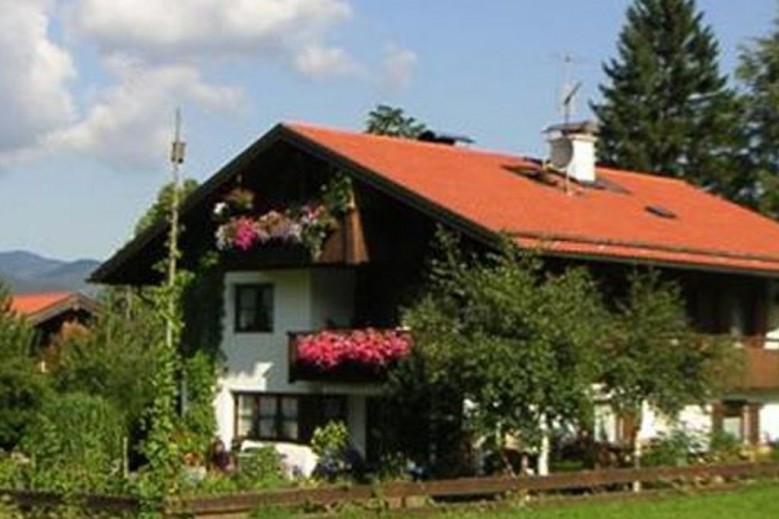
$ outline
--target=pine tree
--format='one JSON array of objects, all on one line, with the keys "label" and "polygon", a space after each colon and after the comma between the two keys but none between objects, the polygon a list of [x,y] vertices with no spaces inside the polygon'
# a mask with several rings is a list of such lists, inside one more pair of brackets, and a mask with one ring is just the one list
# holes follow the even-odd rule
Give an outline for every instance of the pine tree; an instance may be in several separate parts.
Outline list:
[{"label": "pine tree", "polygon": [[757,202],[757,207],[764,213],[773,217],[779,217],[779,140],[779,17],[774,22],[773,32],[765,37],[755,39],[751,46],[744,48],[740,56],[740,61],[736,74],[745,90],[742,98],[748,122],[745,129],[748,145],[748,164],[755,177],[755,187],[753,195]]},{"label": "pine tree", "polygon": [[734,150],[738,150],[738,126],[739,112],[734,93],[727,86],[727,79],[718,70],[718,44],[711,28],[703,23],[701,11],[697,11],[694,0],[636,0],[627,12],[627,21],[620,35],[617,48],[619,56],[605,63],[603,69],[610,83],[600,86],[603,102],[591,105],[600,122],[599,158],[604,164],[682,178],[730,198],[740,200],[749,181],[738,174],[739,168],[734,167]]}]

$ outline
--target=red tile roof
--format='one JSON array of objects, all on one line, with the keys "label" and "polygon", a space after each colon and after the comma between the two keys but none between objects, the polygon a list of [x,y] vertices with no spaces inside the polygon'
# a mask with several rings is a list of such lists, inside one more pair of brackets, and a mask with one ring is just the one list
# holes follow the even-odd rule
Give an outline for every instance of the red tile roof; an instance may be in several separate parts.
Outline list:
[{"label": "red tile roof", "polygon": [[[539,170],[538,163],[522,157],[474,149],[340,131],[298,124],[284,126],[312,144],[339,156],[404,190],[425,200],[440,210],[468,221],[473,225],[490,232],[510,232],[522,246],[539,247],[557,254],[701,266],[708,268],[779,273],[779,224],[757,214],[695,188],[679,180],[632,172],[598,168],[598,177],[622,189],[597,189],[575,185],[568,195],[560,186],[550,186],[529,177],[522,171]],[[651,213],[646,206],[661,206],[674,214],[675,218],[664,218]]]},{"label": "red tile roof", "polygon": [[84,311],[93,315],[99,308],[98,303],[92,299],[78,292],[50,292],[48,293],[38,293],[16,294],[11,297],[11,310],[23,316],[31,323],[36,325],[69,311]]},{"label": "red tile roof", "polygon": [[23,315],[30,315],[35,314],[43,310],[56,305],[65,301],[73,294],[69,292],[52,292],[50,293],[37,293],[19,294],[13,295],[11,302],[11,307],[13,311]]}]

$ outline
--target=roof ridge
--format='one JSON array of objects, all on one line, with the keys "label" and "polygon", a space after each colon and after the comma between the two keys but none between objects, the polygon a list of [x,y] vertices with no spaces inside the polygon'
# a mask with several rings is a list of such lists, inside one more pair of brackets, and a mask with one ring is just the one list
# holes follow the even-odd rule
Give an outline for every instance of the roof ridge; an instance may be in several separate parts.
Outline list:
[{"label": "roof ridge", "polygon": [[21,297],[25,298],[36,297],[56,297],[54,296],[68,297],[79,291],[42,291],[40,292],[22,292],[14,293],[10,296],[13,298],[17,298]]},{"label": "roof ridge", "polygon": [[449,145],[419,140],[411,138],[374,134],[352,130],[349,130],[304,122],[290,121],[285,121],[280,124],[286,128],[297,133],[298,129],[329,132],[335,134],[372,140],[376,140],[385,141],[424,148],[457,153],[469,153],[499,157],[521,161],[529,161],[533,159],[521,154],[512,154],[508,152],[478,147]]}]

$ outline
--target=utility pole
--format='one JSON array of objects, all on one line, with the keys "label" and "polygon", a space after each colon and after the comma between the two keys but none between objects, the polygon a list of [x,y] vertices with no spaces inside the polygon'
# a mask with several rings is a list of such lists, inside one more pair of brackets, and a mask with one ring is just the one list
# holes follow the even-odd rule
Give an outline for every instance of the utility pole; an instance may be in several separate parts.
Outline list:
[{"label": "utility pole", "polygon": [[176,303],[174,295],[174,286],[176,282],[176,270],[179,253],[178,247],[179,215],[179,196],[180,188],[179,169],[184,160],[185,144],[181,139],[181,111],[178,107],[175,112],[175,120],[174,139],[171,146],[170,158],[172,173],[172,194],[170,208],[170,224],[168,246],[167,283],[169,291],[167,304],[168,316],[166,326],[166,346],[171,349],[175,347],[173,343],[174,337],[174,317]]}]

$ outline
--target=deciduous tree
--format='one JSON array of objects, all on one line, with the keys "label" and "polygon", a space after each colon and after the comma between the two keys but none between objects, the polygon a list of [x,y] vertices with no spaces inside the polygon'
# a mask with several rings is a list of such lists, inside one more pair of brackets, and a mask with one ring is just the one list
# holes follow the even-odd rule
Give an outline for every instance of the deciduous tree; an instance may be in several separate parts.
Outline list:
[{"label": "deciduous tree", "polygon": [[633,435],[634,461],[638,467],[641,456],[641,445],[638,433],[642,424],[642,406],[647,405],[669,417],[675,417],[686,405],[703,404],[718,395],[728,377],[729,367],[738,365],[739,358],[731,340],[724,340],[696,333],[689,324],[684,305],[678,286],[660,280],[656,273],[633,274],[630,280],[628,295],[613,313],[611,332],[600,343],[603,347],[603,390],[618,412],[635,418],[635,431]]},{"label": "deciduous tree", "polygon": [[433,384],[447,378],[450,384],[461,389],[463,399],[471,403],[467,418],[476,435],[497,439],[499,450],[508,436],[520,437],[528,448],[541,448],[539,472],[546,472],[543,448],[553,427],[579,423],[592,409],[591,388],[598,375],[597,341],[601,338],[607,315],[594,282],[584,269],[569,269],[560,274],[546,273],[538,259],[524,256],[507,244],[502,254],[493,256],[487,261],[467,260],[457,252],[458,243],[445,237],[444,259],[436,263],[429,292],[404,316],[414,335],[415,346],[425,358]]},{"label": "deciduous tree", "polygon": [[369,113],[366,123],[366,133],[373,134],[415,139],[426,129],[426,125],[413,117],[405,114],[403,109],[381,104]]}]

